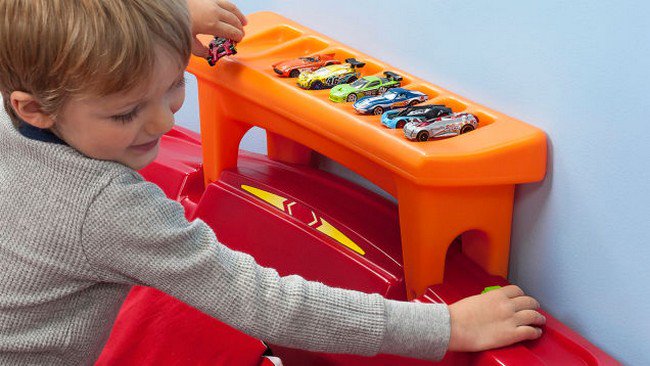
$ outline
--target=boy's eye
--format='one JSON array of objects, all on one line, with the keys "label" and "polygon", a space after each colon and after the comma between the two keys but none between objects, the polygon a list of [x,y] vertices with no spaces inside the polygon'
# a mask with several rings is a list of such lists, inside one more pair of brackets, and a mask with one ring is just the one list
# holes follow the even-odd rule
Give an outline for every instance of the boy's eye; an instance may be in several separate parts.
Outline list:
[{"label": "boy's eye", "polygon": [[111,116],[111,119],[121,122],[125,124],[132,121],[137,115],[139,111],[139,107],[136,107],[135,109],[127,113],[119,115]]}]

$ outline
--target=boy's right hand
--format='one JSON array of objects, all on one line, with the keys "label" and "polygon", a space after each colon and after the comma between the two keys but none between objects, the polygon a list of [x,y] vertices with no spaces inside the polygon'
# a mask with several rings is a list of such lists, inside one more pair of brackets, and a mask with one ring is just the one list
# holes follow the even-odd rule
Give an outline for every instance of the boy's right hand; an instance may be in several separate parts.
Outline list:
[{"label": "boy's right hand", "polygon": [[208,50],[195,36],[199,34],[207,34],[219,37],[230,39],[236,42],[241,41],[244,35],[244,31],[243,27],[247,24],[247,19],[234,3],[224,0],[188,0],[188,5],[192,23],[193,44],[192,53],[200,57],[206,57],[208,54]]},{"label": "boy's right hand", "polygon": [[480,351],[509,345],[520,341],[538,339],[543,331],[538,327],[546,323],[545,317],[538,312],[540,305],[533,297],[526,296],[518,286],[511,285],[505,287],[463,299],[449,306],[451,325],[451,334],[448,347],[449,351]]}]

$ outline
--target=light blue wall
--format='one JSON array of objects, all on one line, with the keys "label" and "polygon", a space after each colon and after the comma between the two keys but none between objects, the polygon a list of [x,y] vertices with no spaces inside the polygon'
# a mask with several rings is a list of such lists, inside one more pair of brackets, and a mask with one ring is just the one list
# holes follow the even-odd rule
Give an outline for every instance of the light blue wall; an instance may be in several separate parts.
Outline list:
[{"label": "light blue wall", "polygon": [[[548,175],[544,182],[519,187],[516,196],[513,230],[510,280],[538,298],[546,310],[624,363],[632,365],[650,365],[650,193],[649,94],[650,76],[650,4],[639,1],[454,1],[407,0],[396,2],[361,0],[340,3],[309,0],[242,2],[237,3],[245,13],[263,10],[274,11],[431,82],[485,105],[542,128],[548,135],[550,146]],[[188,103],[179,118],[191,126],[196,120],[196,96],[190,94]],[[255,131],[242,146],[254,150],[263,150],[263,135]]]}]

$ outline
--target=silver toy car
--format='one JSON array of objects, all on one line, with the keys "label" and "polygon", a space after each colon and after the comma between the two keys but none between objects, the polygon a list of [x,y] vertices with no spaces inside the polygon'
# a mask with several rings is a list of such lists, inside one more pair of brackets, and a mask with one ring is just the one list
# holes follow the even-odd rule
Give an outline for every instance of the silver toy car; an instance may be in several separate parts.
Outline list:
[{"label": "silver toy car", "polygon": [[403,129],[405,137],[411,140],[420,141],[426,141],[432,138],[456,136],[457,135],[469,132],[477,128],[478,124],[478,118],[472,114],[468,113],[455,113],[450,115],[437,118],[431,121],[420,120],[408,122]]}]

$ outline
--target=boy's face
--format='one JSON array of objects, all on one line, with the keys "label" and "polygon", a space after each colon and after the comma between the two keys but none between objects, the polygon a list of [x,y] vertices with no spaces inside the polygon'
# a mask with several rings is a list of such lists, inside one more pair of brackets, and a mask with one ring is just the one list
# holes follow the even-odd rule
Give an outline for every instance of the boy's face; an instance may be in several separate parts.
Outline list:
[{"label": "boy's face", "polygon": [[141,169],[153,161],[157,155],[161,136],[172,128],[174,121],[174,113],[180,109],[185,97],[184,71],[164,49],[158,48],[156,62],[149,82],[139,86],[127,93],[119,93],[103,97],[84,96],[68,101],[57,116],[51,130],[68,144],[89,157],[102,160],[116,161],[137,170]]}]

